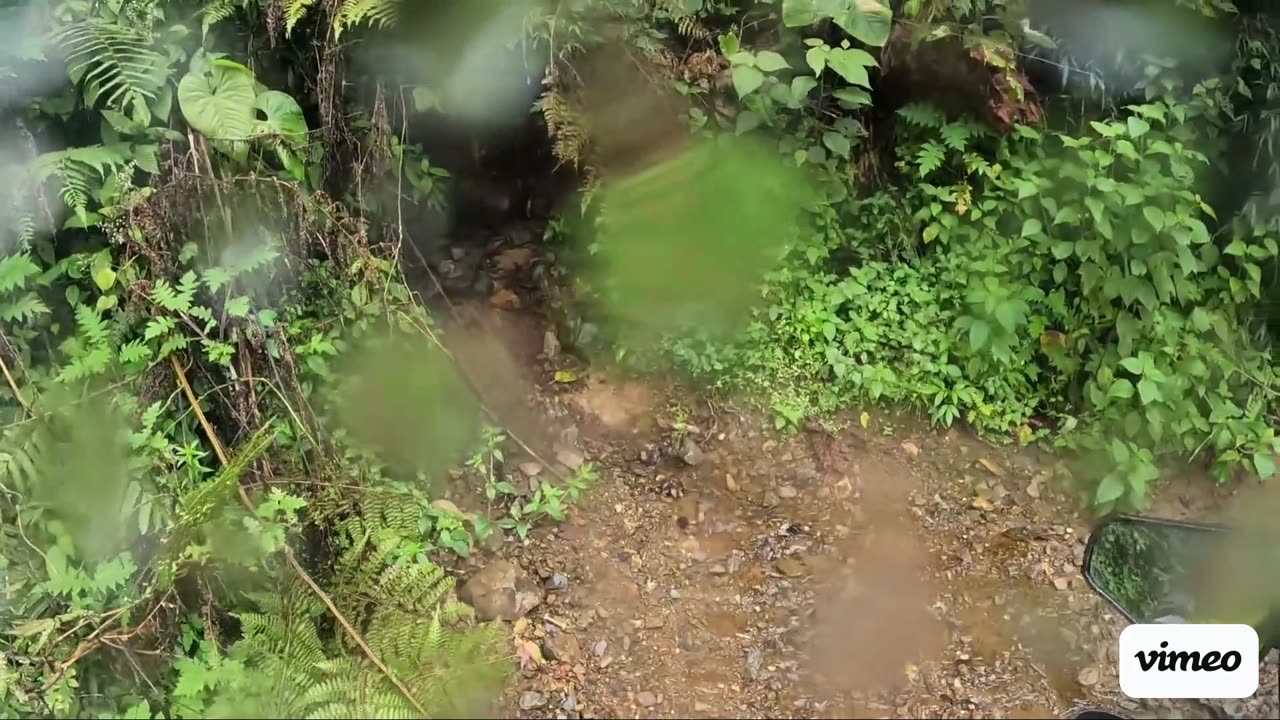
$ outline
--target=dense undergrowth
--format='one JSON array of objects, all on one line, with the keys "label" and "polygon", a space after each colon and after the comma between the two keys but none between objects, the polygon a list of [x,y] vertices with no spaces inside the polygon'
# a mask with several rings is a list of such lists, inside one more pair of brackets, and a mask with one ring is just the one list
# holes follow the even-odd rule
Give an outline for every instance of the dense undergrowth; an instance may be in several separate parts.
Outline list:
[{"label": "dense undergrowth", "polygon": [[[546,68],[533,108],[559,160],[582,175],[585,193],[550,228],[594,227],[590,242],[574,233],[564,255],[586,268],[565,324],[576,341],[601,314],[666,335],[666,357],[702,379],[762,396],[785,428],[817,413],[874,402],[918,406],[940,425],[963,421],[992,436],[1061,441],[1099,465],[1096,503],[1142,502],[1160,461],[1209,457],[1223,479],[1236,467],[1265,478],[1274,471],[1272,324],[1277,226],[1273,198],[1274,12],[1206,0],[1159,11],[1134,3],[1153,28],[1196,32],[1226,50],[1212,69],[1144,47],[1086,48],[1062,17],[1033,3],[848,0],[574,0],[519,5],[520,23],[492,20],[503,3],[458,4],[436,16],[396,0],[29,0],[0,4],[0,151],[5,194],[0,236],[0,364],[6,388],[0,444],[0,713],[16,717],[443,716],[482,712],[513,663],[499,627],[474,622],[453,598],[440,553],[466,554],[494,532],[522,539],[539,519],[559,520],[596,472],[591,468],[518,494],[503,470],[505,438],[454,371],[431,319],[401,277],[402,241],[418,219],[448,206],[452,177],[415,141],[410,121],[433,109],[471,121],[496,102],[477,78],[504,84],[476,55],[523,47]],[[489,513],[466,513],[437,497],[443,477],[471,452],[466,479]],[[643,355],[642,336],[615,333],[621,350]]]}]

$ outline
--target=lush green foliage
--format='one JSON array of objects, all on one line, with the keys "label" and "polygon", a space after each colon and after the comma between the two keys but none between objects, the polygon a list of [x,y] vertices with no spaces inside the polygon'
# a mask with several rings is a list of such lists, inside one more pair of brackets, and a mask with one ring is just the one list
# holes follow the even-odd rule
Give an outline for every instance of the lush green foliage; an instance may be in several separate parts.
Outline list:
[{"label": "lush green foliage", "polygon": [[[400,278],[397,221],[406,204],[441,208],[448,174],[393,136],[386,114],[341,94],[316,89],[343,68],[339,39],[395,23],[397,2],[74,0],[52,4],[34,1],[0,9],[3,20],[30,26],[29,46],[0,48],[0,76],[48,80],[4,94],[6,126],[19,131],[0,146],[7,171],[0,229],[0,364],[6,388],[0,407],[0,621],[8,631],[0,646],[0,711],[9,717],[450,716],[475,712],[492,699],[510,667],[500,628],[476,624],[452,597],[453,581],[432,558],[442,551],[466,554],[487,535],[507,529],[523,537],[538,518],[558,519],[595,474],[589,463],[564,485],[546,481],[531,498],[496,501],[492,518],[433,499],[434,482],[480,433],[459,415],[447,418],[440,444],[420,441],[457,384],[430,318]],[[434,359],[398,389],[421,406],[400,424],[436,457],[399,454],[344,395],[351,385],[387,397],[405,371],[357,376],[388,334]],[[490,433],[486,452],[501,454],[502,437]],[[477,484],[504,485],[491,468]]]},{"label": "lush green foliage", "polygon": [[[725,388],[747,388],[767,397],[781,427],[794,426],[810,414],[874,402],[917,407],[942,426],[962,420],[986,435],[1028,442],[1043,436],[1082,452],[1082,475],[1094,478],[1093,503],[1142,505],[1163,460],[1209,459],[1222,480],[1236,467],[1264,479],[1274,473],[1275,370],[1268,324],[1278,240],[1270,190],[1255,190],[1249,179],[1274,177],[1269,121],[1276,44],[1269,10],[1242,15],[1228,3],[1182,3],[1177,27],[1212,28],[1203,17],[1232,19],[1239,34],[1235,63],[1206,78],[1170,59],[1153,57],[1122,99],[1104,79],[1124,80],[1122,48],[1104,48],[1117,58],[1091,56],[1085,101],[1053,86],[1034,96],[1026,73],[1050,47],[1063,73],[1086,74],[1068,46],[1056,46],[1052,28],[1035,29],[1014,2],[903,3],[891,34],[886,4],[795,1],[756,23],[748,39],[710,3],[686,3],[683,11],[710,28],[686,63],[709,51],[719,54],[740,104],[736,111],[696,103],[686,119],[700,135],[731,132],[775,141],[784,163],[807,168],[825,190],[792,240],[788,260],[764,279],[764,305],[737,341],[682,333],[668,345],[681,366]],[[672,86],[693,98],[715,98],[716,87],[675,79]],[[973,84],[921,89],[917,77]],[[1240,183],[1231,193],[1210,191],[1230,179]]]}]

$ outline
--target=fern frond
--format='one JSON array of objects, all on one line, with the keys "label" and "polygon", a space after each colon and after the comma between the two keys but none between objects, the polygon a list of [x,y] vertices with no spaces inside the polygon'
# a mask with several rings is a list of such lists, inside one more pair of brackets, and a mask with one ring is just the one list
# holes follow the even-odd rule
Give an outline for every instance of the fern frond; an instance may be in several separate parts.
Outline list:
[{"label": "fern frond", "polygon": [[290,34],[295,25],[303,18],[310,7],[315,4],[316,0],[283,0],[283,13],[285,25],[285,35]]},{"label": "fern frond", "polygon": [[399,8],[399,0],[342,0],[341,4],[335,13],[333,19],[332,27],[335,39],[340,37],[343,32],[362,24],[366,24],[381,28],[394,24],[398,16]]},{"label": "fern frond", "polygon": [[213,0],[201,11],[202,33],[207,36],[208,31],[215,25],[234,15],[239,10],[245,8],[247,4],[246,0]]},{"label": "fern frond", "polygon": [[167,78],[169,64],[165,56],[155,50],[150,40],[131,28],[97,18],[90,18],[70,25],[57,33],[54,39],[66,49],[68,73],[74,82],[85,82],[85,99],[90,106],[95,105],[99,98],[105,96],[107,106],[119,110],[127,110],[154,98]]}]

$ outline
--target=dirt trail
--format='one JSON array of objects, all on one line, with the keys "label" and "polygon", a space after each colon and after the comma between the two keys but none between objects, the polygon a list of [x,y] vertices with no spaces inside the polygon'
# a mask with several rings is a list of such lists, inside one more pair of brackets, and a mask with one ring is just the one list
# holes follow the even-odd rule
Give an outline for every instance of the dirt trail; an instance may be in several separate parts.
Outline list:
[{"label": "dirt trail", "polygon": [[[514,647],[531,642],[547,662],[526,658],[499,711],[515,717],[1049,717],[1087,701],[1133,717],[1278,717],[1274,653],[1264,671],[1263,688],[1249,702],[1140,704],[1120,697],[1115,672],[1116,638],[1124,623],[1091,593],[1078,572],[1088,525],[1057,492],[1051,460],[1031,452],[999,450],[956,430],[942,436],[899,418],[876,416],[866,429],[855,420],[834,434],[813,426],[787,439],[762,431],[758,418],[653,384],[606,381],[593,375],[571,388],[550,382],[555,363],[545,360],[542,322],[531,314],[495,311],[482,302],[465,309],[447,332],[460,359],[494,407],[543,459],[596,463],[601,478],[560,526],[535,529],[525,544],[511,542],[468,559],[459,570],[466,580],[487,564],[508,560],[547,590],[541,604],[512,626]],[[1204,513],[1202,483],[1191,483],[1162,514],[1174,517]],[[516,486],[525,480],[515,468],[533,458],[507,458]]]}]

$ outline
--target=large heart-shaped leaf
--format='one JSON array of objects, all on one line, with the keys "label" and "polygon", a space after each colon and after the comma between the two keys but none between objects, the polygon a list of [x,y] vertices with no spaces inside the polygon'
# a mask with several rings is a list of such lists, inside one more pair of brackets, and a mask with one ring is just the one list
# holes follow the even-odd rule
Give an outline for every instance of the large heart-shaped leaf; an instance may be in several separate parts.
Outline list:
[{"label": "large heart-shaped leaf", "polygon": [[892,10],[881,0],[783,0],[782,11],[784,24],[789,27],[805,26],[830,18],[840,27],[856,39],[871,46],[882,46],[888,41],[892,20]]},{"label": "large heart-shaped leaf", "polygon": [[280,91],[267,91],[258,95],[254,102],[254,107],[265,115],[265,119],[257,122],[257,133],[262,134],[269,134],[283,137],[287,142],[295,144],[305,141],[307,130],[307,124],[301,108],[293,97]]},{"label": "large heart-shaped leaf", "polygon": [[180,108],[189,125],[209,138],[229,140],[248,138],[254,131],[256,122],[254,80],[252,73],[237,64],[214,61],[206,73],[188,72],[178,85],[178,99]]}]

